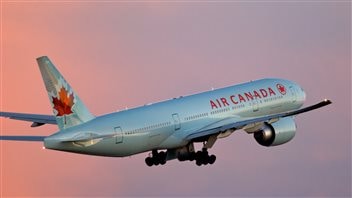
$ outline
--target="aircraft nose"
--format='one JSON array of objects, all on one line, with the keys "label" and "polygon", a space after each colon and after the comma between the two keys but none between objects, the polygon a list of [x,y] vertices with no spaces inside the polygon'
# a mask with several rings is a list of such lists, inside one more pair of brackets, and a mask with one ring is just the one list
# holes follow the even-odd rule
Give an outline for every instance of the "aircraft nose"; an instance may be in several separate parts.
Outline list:
[{"label": "aircraft nose", "polygon": [[306,99],[306,94],[302,87],[300,87],[300,92],[299,96],[300,102],[304,103]]}]

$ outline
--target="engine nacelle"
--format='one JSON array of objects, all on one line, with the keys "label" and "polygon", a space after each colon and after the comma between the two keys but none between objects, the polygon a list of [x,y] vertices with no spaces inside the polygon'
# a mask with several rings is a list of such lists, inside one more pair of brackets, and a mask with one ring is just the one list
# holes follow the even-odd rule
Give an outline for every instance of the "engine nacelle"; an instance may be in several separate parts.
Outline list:
[{"label": "engine nacelle", "polygon": [[258,131],[254,133],[254,137],[256,140],[260,145],[269,147],[270,146],[275,146],[283,144],[288,142],[294,138],[296,131],[296,124],[293,118],[291,117],[285,117],[287,118],[282,118],[276,122],[271,124],[266,123],[265,122],[263,127]]}]

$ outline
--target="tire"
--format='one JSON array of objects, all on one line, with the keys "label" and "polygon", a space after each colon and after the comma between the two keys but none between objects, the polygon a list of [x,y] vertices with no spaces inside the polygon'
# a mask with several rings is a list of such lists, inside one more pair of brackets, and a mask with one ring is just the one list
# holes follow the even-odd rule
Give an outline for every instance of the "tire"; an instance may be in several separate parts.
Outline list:
[{"label": "tire", "polygon": [[201,166],[203,164],[202,161],[198,160],[196,160],[196,164],[197,166]]},{"label": "tire", "polygon": [[203,165],[207,165],[209,162],[209,157],[208,156],[204,156],[203,160],[202,158]]},{"label": "tire", "polygon": [[207,165],[209,163],[209,159],[208,152],[207,151],[203,151],[201,156],[201,160],[203,164],[203,165]]},{"label": "tire", "polygon": [[165,160],[167,155],[166,154],[166,153],[162,151],[162,152],[159,153],[159,158],[162,162],[163,161]]},{"label": "tire", "polygon": [[159,163],[162,165],[166,164],[166,160],[163,160]]},{"label": "tire", "polygon": [[153,164],[156,166],[158,166],[160,163],[159,159],[157,158],[153,158]]},{"label": "tire", "polygon": [[201,151],[197,151],[195,154],[195,159],[196,161],[200,161],[202,157],[202,152]]},{"label": "tire", "polygon": [[163,165],[165,164],[167,160],[166,161],[167,153],[162,151],[162,153],[161,151],[158,155],[158,159],[160,164]]},{"label": "tire", "polygon": [[148,164],[146,165],[150,167],[153,166],[154,162],[153,164],[153,159],[151,157],[147,157],[145,160],[145,163]]},{"label": "tire", "polygon": [[190,154],[189,161],[194,161],[196,157],[195,158],[196,154],[193,152],[191,153]]},{"label": "tire", "polygon": [[216,160],[216,156],[215,155],[211,155],[210,157],[209,155],[209,164],[214,164],[214,163]]}]

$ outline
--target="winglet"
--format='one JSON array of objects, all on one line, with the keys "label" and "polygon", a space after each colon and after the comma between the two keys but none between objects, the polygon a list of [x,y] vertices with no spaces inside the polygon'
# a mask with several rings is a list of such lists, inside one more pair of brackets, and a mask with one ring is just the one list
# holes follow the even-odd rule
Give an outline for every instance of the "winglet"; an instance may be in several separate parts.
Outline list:
[{"label": "winglet", "polygon": [[37,60],[42,76],[49,98],[51,104],[53,109],[53,113],[56,118],[57,124],[60,129],[65,129],[88,121],[93,119],[94,117],[89,111],[71,87],[49,59],[46,55],[41,57],[37,58]]}]

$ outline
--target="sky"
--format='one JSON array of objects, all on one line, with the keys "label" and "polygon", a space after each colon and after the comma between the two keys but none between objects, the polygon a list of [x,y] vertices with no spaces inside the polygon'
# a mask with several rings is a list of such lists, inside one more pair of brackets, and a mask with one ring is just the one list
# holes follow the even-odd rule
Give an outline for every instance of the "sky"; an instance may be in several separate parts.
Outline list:
[{"label": "sky", "polygon": [[[147,152],[130,157],[118,158],[88,156],[42,149],[43,144],[38,142],[0,142],[1,164],[0,197],[25,196],[39,197],[58,196],[89,196],[96,197],[109,196],[151,196],[155,197],[176,196],[305,196],[351,196],[351,1],[289,1],[285,2],[271,1],[202,2],[198,1],[186,2],[93,2],[20,2],[1,1],[1,68],[0,72],[1,92],[0,110],[4,111],[51,114],[51,108],[35,58],[48,55],[93,114],[99,115],[183,95],[187,95],[257,79],[271,77],[285,78],[296,82],[302,86],[307,94],[306,106],[327,98],[333,101],[332,105],[296,117],[297,131],[295,138],[290,142],[281,146],[266,148],[256,143],[253,137],[242,131],[237,131],[229,137],[218,141],[210,152],[218,156],[215,165],[198,167],[192,162],[169,161],[165,166],[147,167],[144,162]],[[50,135],[58,130],[56,126],[48,125],[31,129],[30,123],[0,118],[1,135]]]}]

